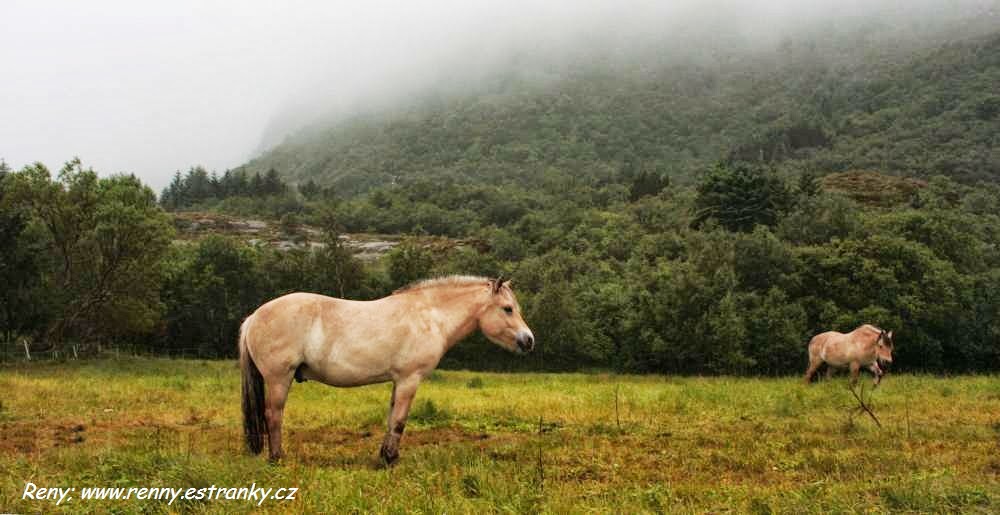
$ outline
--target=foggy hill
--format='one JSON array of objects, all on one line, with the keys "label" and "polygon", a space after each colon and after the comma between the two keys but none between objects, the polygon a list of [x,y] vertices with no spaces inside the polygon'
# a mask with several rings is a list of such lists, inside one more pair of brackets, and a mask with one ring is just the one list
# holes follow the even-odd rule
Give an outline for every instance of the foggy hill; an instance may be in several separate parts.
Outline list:
[{"label": "foggy hill", "polygon": [[503,66],[456,87],[430,88],[418,97],[332,120],[315,121],[241,168],[253,173],[274,169],[294,183],[313,179],[348,195],[375,187],[421,179],[505,183],[544,187],[551,175],[574,176],[586,181],[603,181],[644,171],[668,175],[676,182],[686,182],[706,166],[723,159],[766,161],[783,171],[814,170],[824,174],[859,169],[916,177],[943,174],[964,182],[1000,180],[1000,29],[995,18],[965,18],[948,26],[916,30],[870,21],[860,27],[786,37],[769,46],[740,48],[740,43],[704,34],[688,35],[688,51],[677,50],[678,36],[653,44],[581,49],[557,62],[516,54]]}]

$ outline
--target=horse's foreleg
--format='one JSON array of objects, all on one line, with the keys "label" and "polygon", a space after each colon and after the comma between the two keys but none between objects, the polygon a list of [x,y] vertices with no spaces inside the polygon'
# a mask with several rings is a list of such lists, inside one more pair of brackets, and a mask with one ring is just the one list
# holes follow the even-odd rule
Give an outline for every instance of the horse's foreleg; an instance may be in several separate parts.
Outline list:
[{"label": "horse's foreleg", "polygon": [[391,431],[392,427],[392,416],[393,412],[396,402],[396,395],[397,389],[395,381],[393,384],[391,396],[386,421],[387,419],[387,432]]},{"label": "horse's foreleg", "polygon": [[269,449],[269,460],[278,461],[283,457],[281,428],[283,421],[283,412],[289,390],[292,377],[289,373],[288,377],[267,380],[265,419],[268,425]]},{"label": "horse's foreleg", "polygon": [[388,465],[392,464],[399,458],[399,445],[401,437],[404,431],[407,417],[420,380],[418,375],[395,382],[393,390],[393,397],[390,403],[390,411],[387,423],[387,431],[380,450],[380,458]]},{"label": "horse's foreleg", "polygon": [[883,376],[883,372],[877,363],[873,363],[873,364],[869,366],[869,370],[873,373],[873,384],[876,388],[880,383],[881,377]]}]

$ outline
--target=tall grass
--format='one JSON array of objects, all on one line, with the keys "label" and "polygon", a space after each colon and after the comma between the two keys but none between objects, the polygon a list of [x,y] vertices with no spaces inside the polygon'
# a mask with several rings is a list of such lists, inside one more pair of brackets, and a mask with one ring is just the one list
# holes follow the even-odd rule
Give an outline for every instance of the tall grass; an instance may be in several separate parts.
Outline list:
[{"label": "tall grass", "polygon": [[1000,507],[1000,383],[998,376],[939,377],[892,374],[873,392],[871,403],[884,426],[880,431],[867,416],[858,414],[844,378],[804,387],[795,379],[622,376],[607,374],[498,374],[440,371],[420,388],[402,444],[402,459],[393,469],[380,468],[377,458],[391,388],[388,384],[339,390],[312,382],[294,385],[286,411],[286,460],[277,467],[242,450],[237,367],[231,362],[154,359],[130,359],[0,367],[0,512],[246,512],[258,509],[252,502],[229,500],[207,501],[72,501],[58,508],[53,502],[20,499],[26,481],[43,486],[248,486],[299,487],[297,501],[264,501],[263,510],[275,512],[706,512],[996,512]]}]

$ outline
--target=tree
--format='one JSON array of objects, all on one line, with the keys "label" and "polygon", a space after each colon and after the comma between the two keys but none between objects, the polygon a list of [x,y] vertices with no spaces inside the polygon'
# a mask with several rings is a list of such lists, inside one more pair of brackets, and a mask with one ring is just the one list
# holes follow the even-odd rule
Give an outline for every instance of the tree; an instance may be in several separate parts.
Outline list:
[{"label": "tree", "polygon": [[792,211],[782,218],[776,229],[776,233],[785,240],[797,245],[826,243],[834,238],[845,239],[856,237],[863,233],[862,210],[860,206],[849,198],[838,194],[821,193],[815,196],[801,198]]},{"label": "tree", "polygon": [[313,200],[317,198],[323,190],[320,187],[313,179],[309,179],[306,183],[299,187],[299,192],[308,200]]},{"label": "tree", "polygon": [[44,249],[33,242],[32,236],[28,231],[29,216],[26,210],[16,205],[12,200],[10,182],[8,178],[9,170],[5,162],[0,161],[0,284],[4,285],[0,290],[0,341],[12,339],[15,335],[35,332],[42,328],[48,315],[49,303],[42,287],[42,279],[40,272],[45,256]]},{"label": "tree", "polygon": [[186,194],[185,187],[186,183],[180,172],[176,171],[171,182],[164,190],[161,195],[160,203],[165,209],[172,210],[176,210],[189,204]]},{"label": "tree", "polygon": [[216,193],[217,188],[208,172],[202,166],[196,166],[189,169],[184,181],[185,183],[186,200],[190,203],[194,203],[204,201],[214,197]]},{"label": "tree", "polygon": [[284,193],[286,187],[279,177],[277,172],[274,168],[270,168],[267,172],[262,181],[261,188],[261,195],[278,195]]},{"label": "tree", "polygon": [[633,178],[629,194],[629,199],[633,202],[643,197],[658,194],[665,188],[669,186],[670,181],[668,176],[654,173],[643,170]]},{"label": "tree", "polygon": [[430,252],[413,239],[407,239],[392,249],[387,256],[389,277],[393,285],[398,288],[417,280],[426,279],[433,265],[433,257]]},{"label": "tree", "polygon": [[728,230],[746,232],[758,225],[774,226],[782,213],[786,212],[791,202],[791,195],[785,182],[771,171],[741,163],[731,164],[720,163],[705,175],[698,186],[695,204],[695,224],[700,225],[710,219],[715,219]]},{"label": "tree", "polygon": [[327,291],[341,298],[351,298],[359,295],[364,278],[364,271],[359,261],[354,257],[353,253],[344,243],[334,225],[330,224],[324,228],[323,247],[315,251],[316,285],[318,291]]},{"label": "tree", "polygon": [[117,175],[102,179],[91,169],[85,169],[77,158],[61,169],[57,180],[53,181],[47,169],[41,164],[30,166],[11,176],[14,201],[25,209],[38,229],[37,242],[51,258],[42,272],[42,279],[55,308],[46,328],[47,339],[56,344],[68,338],[88,341],[149,331],[159,320],[159,263],[170,243],[173,231],[169,218],[158,206],[153,192],[132,175]]},{"label": "tree", "polygon": [[798,187],[798,192],[801,196],[808,197],[814,197],[822,192],[822,184],[818,173],[812,170],[803,171],[799,176]]},{"label": "tree", "polygon": [[248,185],[248,194],[251,196],[262,196],[267,195],[264,186],[264,182],[258,171],[250,178]]},{"label": "tree", "polygon": [[163,291],[165,331],[163,343],[165,347],[198,348],[200,353],[218,356],[232,356],[236,350],[236,342],[240,321],[272,295],[267,283],[267,275],[258,270],[259,254],[256,249],[232,239],[214,235],[199,242],[196,246],[174,248],[166,261]]}]

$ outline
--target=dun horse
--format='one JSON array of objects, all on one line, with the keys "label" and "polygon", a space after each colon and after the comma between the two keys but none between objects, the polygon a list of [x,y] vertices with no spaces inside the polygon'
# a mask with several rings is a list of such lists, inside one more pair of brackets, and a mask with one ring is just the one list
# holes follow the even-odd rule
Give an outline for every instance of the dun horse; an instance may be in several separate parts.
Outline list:
[{"label": "dun horse", "polygon": [[850,367],[852,383],[856,385],[861,368],[865,367],[874,374],[873,384],[878,385],[884,372],[880,364],[887,365],[892,363],[893,334],[871,325],[865,324],[846,334],[834,331],[825,332],[813,337],[809,344],[809,366],[805,375],[805,382],[808,384],[820,366],[825,362],[828,366],[826,374],[828,378],[832,375],[834,368]]},{"label": "dun horse", "polygon": [[422,379],[428,377],[451,347],[478,328],[489,339],[505,349],[519,353],[529,353],[535,346],[534,336],[522,318],[520,308],[510,285],[501,278],[494,280],[479,277],[454,276],[418,282],[396,291],[390,296],[371,301],[353,301],[306,293],[292,293],[265,303],[246,319],[241,326],[239,344],[242,379],[242,407],[247,447],[255,454],[261,453],[267,436],[271,461],[283,457],[281,434],[283,411],[292,381],[316,380],[331,386],[350,387],[390,381],[394,383],[390,401],[386,433],[380,451],[381,459],[390,464],[398,459],[399,444],[414,395]]}]

